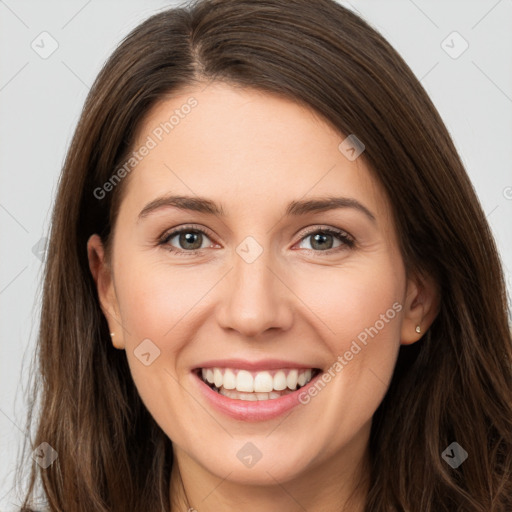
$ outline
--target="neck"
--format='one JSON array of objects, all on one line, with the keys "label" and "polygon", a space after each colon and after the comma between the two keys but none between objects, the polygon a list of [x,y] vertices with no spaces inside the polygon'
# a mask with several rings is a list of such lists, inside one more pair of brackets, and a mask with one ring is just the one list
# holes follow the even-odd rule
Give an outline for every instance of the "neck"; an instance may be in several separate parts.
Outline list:
[{"label": "neck", "polygon": [[[360,451],[352,445],[351,453],[342,454],[338,453],[286,482],[275,481],[259,485],[249,485],[231,480],[229,474],[223,478],[215,475],[192,459],[178,447],[174,447],[174,456],[171,477],[171,510],[182,512],[215,512],[220,510],[224,512],[239,511],[242,507],[245,512],[259,512],[263,510],[285,510],[291,512],[349,512],[364,512],[369,485],[369,453],[366,442]],[[359,452],[359,457],[354,460],[354,453]]]}]

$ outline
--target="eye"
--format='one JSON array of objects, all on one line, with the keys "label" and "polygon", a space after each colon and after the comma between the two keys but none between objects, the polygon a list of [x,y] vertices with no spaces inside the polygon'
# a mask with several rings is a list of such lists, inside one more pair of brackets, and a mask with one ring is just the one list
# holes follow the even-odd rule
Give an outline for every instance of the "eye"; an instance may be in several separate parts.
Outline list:
[{"label": "eye", "polygon": [[159,241],[159,245],[165,245],[169,251],[182,254],[184,253],[193,254],[202,249],[213,246],[212,245],[211,241],[204,230],[198,228],[184,227],[165,234]]},{"label": "eye", "polygon": [[302,237],[301,242],[310,239],[309,247],[301,247],[303,248],[317,252],[329,251],[333,249],[342,250],[354,247],[355,243],[354,239],[347,233],[341,230],[330,228],[321,228],[307,233]]},{"label": "eye", "polygon": [[[205,230],[201,228],[186,226],[167,233],[162,236],[158,243],[159,245],[164,246],[168,250],[179,255],[193,255],[206,248],[212,247],[213,243]],[[299,247],[316,253],[321,252],[335,252],[355,247],[355,240],[349,234],[342,230],[331,228],[318,228],[302,235]],[[309,247],[300,247],[307,239],[310,239]]]}]

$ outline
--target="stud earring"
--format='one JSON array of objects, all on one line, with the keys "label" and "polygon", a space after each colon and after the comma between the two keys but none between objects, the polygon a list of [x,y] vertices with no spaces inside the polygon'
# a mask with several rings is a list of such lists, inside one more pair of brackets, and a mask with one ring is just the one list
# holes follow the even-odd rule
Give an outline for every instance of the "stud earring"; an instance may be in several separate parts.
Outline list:
[{"label": "stud earring", "polygon": [[418,325],[417,324],[415,331],[416,329],[416,333],[421,333],[421,327]]},{"label": "stud earring", "polygon": [[111,337],[114,337],[115,333],[113,332],[110,333]]}]

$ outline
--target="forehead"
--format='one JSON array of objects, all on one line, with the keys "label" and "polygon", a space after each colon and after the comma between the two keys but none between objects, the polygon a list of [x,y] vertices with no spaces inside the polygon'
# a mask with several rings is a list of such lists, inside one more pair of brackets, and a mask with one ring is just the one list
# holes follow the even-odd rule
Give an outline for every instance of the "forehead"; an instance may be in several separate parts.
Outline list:
[{"label": "forehead", "polygon": [[205,88],[185,89],[158,103],[150,110],[139,128],[133,150],[139,153],[136,164],[129,177],[126,194],[129,204],[140,206],[145,202],[165,193],[193,195],[208,197],[223,205],[228,215],[231,206],[239,215],[244,212],[254,215],[255,211],[263,212],[293,200],[310,196],[343,195],[373,205],[373,209],[381,214],[387,210],[386,199],[379,185],[361,157],[351,162],[338,147],[345,138],[311,109],[299,105],[292,100],[255,90],[237,88],[221,83],[213,83]]}]

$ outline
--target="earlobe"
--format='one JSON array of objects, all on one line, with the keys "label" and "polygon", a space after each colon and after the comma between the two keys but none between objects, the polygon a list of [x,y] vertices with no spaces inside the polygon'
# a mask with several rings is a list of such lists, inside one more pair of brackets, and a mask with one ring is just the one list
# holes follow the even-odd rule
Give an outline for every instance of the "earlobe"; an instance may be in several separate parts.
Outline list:
[{"label": "earlobe", "polygon": [[118,339],[115,338],[115,334],[116,334],[114,331],[110,332],[110,333],[112,345],[116,348],[122,350],[125,348],[124,345],[125,344],[121,344]]},{"label": "earlobe", "polygon": [[114,347],[120,349],[124,349],[123,337],[123,333],[120,327],[119,311],[111,270],[105,256],[105,250],[101,238],[96,233],[89,238],[87,245],[87,249],[89,265],[90,270],[96,285],[99,300],[102,311],[105,316],[108,323],[111,336],[111,340]]},{"label": "earlobe", "polygon": [[440,300],[438,288],[433,278],[415,275],[408,280],[403,310],[404,312],[401,334],[401,344],[408,345],[420,340],[431,325],[435,319],[438,313]]}]

